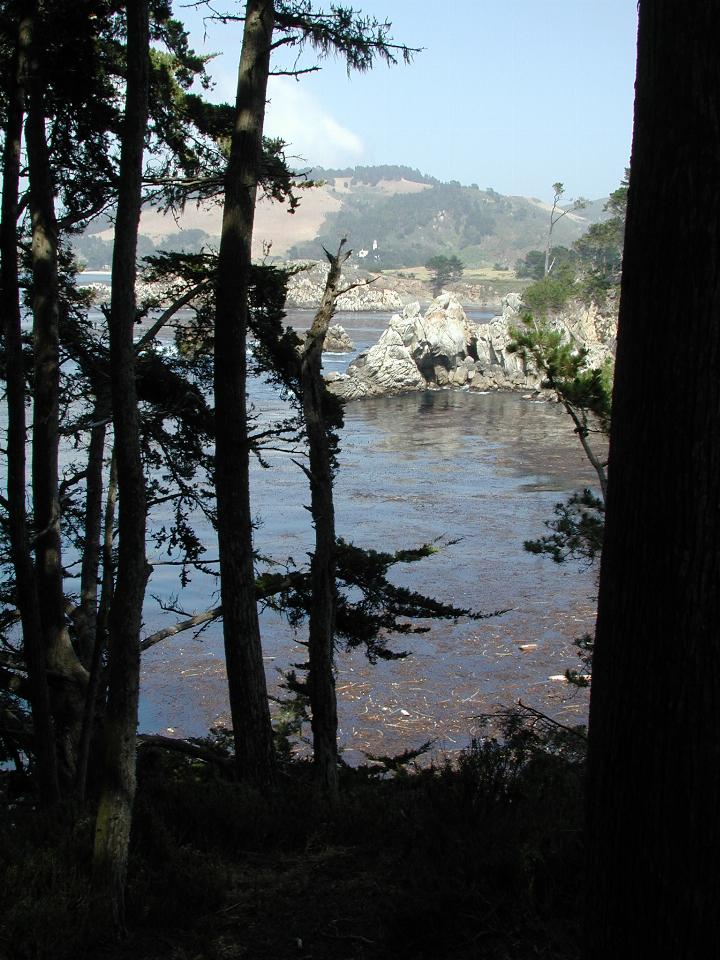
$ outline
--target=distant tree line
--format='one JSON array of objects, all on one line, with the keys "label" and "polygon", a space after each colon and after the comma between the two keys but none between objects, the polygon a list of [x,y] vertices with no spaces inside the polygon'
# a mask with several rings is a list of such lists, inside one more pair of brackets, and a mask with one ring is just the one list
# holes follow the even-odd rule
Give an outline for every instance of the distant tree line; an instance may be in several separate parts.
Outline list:
[{"label": "distant tree line", "polygon": [[524,302],[531,312],[539,314],[552,310],[559,310],[572,298],[601,304],[618,292],[621,274],[628,192],[629,169],[619,187],[610,196],[603,209],[611,215],[606,219],[591,225],[583,236],[570,247],[554,246],[545,251],[532,250],[516,262],[515,270],[518,278],[529,278],[535,281],[524,293]]},{"label": "distant tree line", "polygon": [[[171,252],[199,253],[213,238],[203,230],[193,228],[170,234],[161,240],[154,241],[150,236],[138,234],[137,256],[141,258],[148,257],[160,251]],[[113,240],[105,240],[93,234],[85,233],[71,238],[72,249],[81,267],[88,270],[101,269],[112,262]]]},{"label": "distant tree line", "polygon": [[417,169],[404,165],[385,165],[361,166],[341,168],[332,168],[314,167],[307,172],[307,176],[314,180],[324,180],[332,178],[347,178],[363,184],[375,186],[382,180],[397,180],[404,179],[414,182],[435,185],[441,183],[438,179],[423,173]]},{"label": "distant tree line", "polygon": [[[316,255],[318,242],[329,247],[334,236],[348,236],[356,249],[363,247],[374,253],[376,265],[391,268],[423,264],[441,248],[454,255],[463,248],[479,244],[496,229],[495,213],[505,209],[511,202],[506,198],[489,199],[485,193],[455,184],[435,183],[429,189],[413,194],[401,194],[370,200],[360,197],[350,196],[340,211],[328,215],[318,239],[310,243],[296,244],[288,254],[292,259]],[[373,241],[377,241],[377,250],[373,251]]]}]

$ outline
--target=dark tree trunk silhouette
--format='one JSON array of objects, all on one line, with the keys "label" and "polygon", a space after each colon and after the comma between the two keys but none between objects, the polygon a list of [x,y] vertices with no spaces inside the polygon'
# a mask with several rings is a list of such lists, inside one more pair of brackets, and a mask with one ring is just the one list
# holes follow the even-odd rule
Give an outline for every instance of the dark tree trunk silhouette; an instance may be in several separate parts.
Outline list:
[{"label": "dark tree trunk silhouette", "polygon": [[[583,934],[587,957],[618,960],[643,956],[681,960],[706,956],[720,940],[720,674],[717,649],[720,618],[720,134],[720,6],[713,0],[695,0],[681,5],[667,0],[641,0],[634,132],[612,424],[605,542],[602,561],[590,728],[589,827],[590,860],[589,923]],[[681,349],[676,324],[682,320]]]},{"label": "dark tree trunk silhouette", "polygon": [[[86,517],[85,521],[86,541],[82,564],[80,606],[75,620],[80,650],[85,651],[86,663],[89,675],[76,768],[75,794],[81,801],[85,796],[90,751],[94,733],[102,669],[103,656],[107,648],[107,632],[110,595],[114,581],[112,558],[113,533],[117,495],[117,461],[113,452],[104,515],[104,532],[102,502],[105,440],[107,430],[104,418],[107,411],[107,404],[103,401],[96,403],[95,415],[99,422],[92,428],[87,470]],[[102,558],[102,588],[98,598],[98,578]]]},{"label": "dark tree trunk silhouette", "polygon": [[248,0],[238,78],[235,119],[225,186],[225,198],[218,266],[215,344],[216,479],[223,630],[230,702],[238,768],[242,776],[265,788],[273,782],[274,772],[273,742],[255,594],[249,479],[249,452],[246,395],[246,345],[252,233],[261,159],[262,135],[274,18],[273,0]]},{"label": "dark tree trunk silhouette", "polygon": [[29,678],[35,752],[38,765],[40,796],[45,804],[59,800],[55,737],[47,681],[46,664],[36,578],[30,551],[26,510],[26,460],[25,377],[22,347],[18,268],[17,226],[22,135],[29,67],[29,51],[32,40],[33,21],[29,16],[19,20],[18,39],[12,65],[3,157],[2,219],[0,228],[1,278],[1,299],[7,356],[8,460],[7,489],[8,493],[9,535],[23,635],[23,650]]},{"label": "dark tree trunk silhouette", "polygon": [[350,254],[342,255],[342,243],[336,256],[328,255],[330,267],[321,303],[309,331],[303,348],[301,367],[302,404],[308,442],[309,462],[308,476],[311,492],[311,509],[315,530],[315,548],[311,562],[312,599],[309,620],[309,660],[308,691],[311,706],[314,760],[318,781],[330,797],[336,796],[338,788],[337,707],[334,671],[334,640],[337,599],[336,592],[336,543],[334,513],[332,460],[326,423],[323,413],[325,386],[321,371],[323,346],[338,295],[342,263]]},{"label": "dark tree trunk silhouette", "polygon": [[35,532],[35,558],[38,604],[48,668],[56,678],[51,691],[62,782],[70,789],[75,775],[75,761],[80,734],[87,675],[72,646],[66,620],[60,522],[59,467],[59,335],[58,234],[54,204],[54,190],[45,125],[43,63],[37,39],[37,23],[31,44],[26,131],[32,235],[32,285],[34,379],[33,390],[32,481]]},{"label": "dark tree trunk silhouette", "polygon": [[96,640],[97,622],[98,582],[101,554],[102,526],[106,435],[110,404],[108,400],[98,399],[93,412],[94,423],[91,428],[86,471],[86,490],[84,523],[85,535],[81,569],[79,605],[74,618],[77,639],[77,652],[84,666],[89,669]]},{"label": "dark tree trunk silhouette", "polygon": [[110,320],[110,349],[111,385],[119,499],[117,580],[110,611],[108,678],[108,698],[105,716],[103,784],[96,822],[94,872],[98,901],[110,924],[118,931],[124,925],[124,891],[132,810],[135,790],[136,734],[139,686],[141,617],[147,574],[145,554],[145,490],[138,420],[133,332],[136,315],[135,287],[137,239],[141,202],[143,147],[148,115],[149,31],[147,0],[127,4],[127,49],[128,71],[125,115],[120,164],[120,177],[113,257]]}]

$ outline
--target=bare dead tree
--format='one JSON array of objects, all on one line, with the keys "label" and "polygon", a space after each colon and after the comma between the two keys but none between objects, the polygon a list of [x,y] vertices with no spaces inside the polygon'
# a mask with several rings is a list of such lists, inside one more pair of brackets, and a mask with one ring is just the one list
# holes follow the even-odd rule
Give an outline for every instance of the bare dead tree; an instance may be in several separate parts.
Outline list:
[{"label": "bare dead tree", "polygon": [[344,292],[340,290],[341,268],[350,255],[343,240],[334,256],[326,251],[330,266],[322,298],[303,346],[301,362],[301,387],[302,405],[308,444],[309,467],[302,467],[310,482],[312,516],[315,529],[315,548],[311,561],[311,604],[309,618],[309,663],[308,682],[315,767],[319,783],[329,796],[336,796],[338,787],[337,708],[334,669],[334,643],[336,608],[336,542],[333,491],[333,465],[326,417],[327,391],[322,374],[322,350],[338,297]]}]

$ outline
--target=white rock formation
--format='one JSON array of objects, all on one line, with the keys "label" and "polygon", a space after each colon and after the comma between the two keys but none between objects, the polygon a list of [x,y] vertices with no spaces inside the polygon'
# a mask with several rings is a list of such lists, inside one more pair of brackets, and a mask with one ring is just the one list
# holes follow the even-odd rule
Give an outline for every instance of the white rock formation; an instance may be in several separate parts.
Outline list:
[{"label": "white rock formation", "polygon": [[336,353],[348,353],[355,351],[355,345],[342,325],[338,324],[334,324],[328,328],[323,347],[324,351]]},{"label": "white rock formation", "polygon": [[436,368],[440,367],[446,370],[454,370],[463,359],[476,353],[477,332],[475,326],[471,324],[455,295],[444,291],[430,305],[424,317],[420,315],[419,304],[413,304],[412,329],[408,330],[409,346],[417,366],[426,379],[432,381],[437,378]]},{"label": "white rock formation", "polygon": [[[342,275],[340,286],[344,287],[354,283],[360,283],[337,300],[337,309],[341,311],[386,311],[402,309],[403,301],[401,297],[396,291],[365,282],[366,274],[355,276]],[[315,265],[312,269],[295,274],[289,281],[286,306],[290,308],[305,309],[313,309],[319,306],[323,293],[328,269],[326,265]]]},{"label": "white rock formation", "polygon": [[[370,396],[390,395],[431,388],[461,387],[473,390],[509,389],[538,390],[542,380],[535,370],[526,370],[522,360],[506,348],[513,338],[512,329],[519,325],[522,305],[519,294],[510,294],[504,298],[502,315],[494,318],[488,323],[476,325],[470,322],[455,295],[443,291],[422,316],[418,302],[407,305],[402,314],[393,316],[387,329],[376,344],[351,363],[346,374],[334,376],[329,386],[332,391],[347,400]],[[552,323],[589,350],[589,361],[593,366],[600,365],[612,354],[612,323],[592,307],[557,317]]]},{"label": "white rock formation", "polygon": [[330,389],[347,400],[357,399],[367,396],[390,395],[424,389],[427,385],[404,341],[403,336],[395,326],[395,321],[402,318],[393,317],[387,330],[382,334],[378,343],[362,354],[350,364],[347,374],[332,381],[329,385]]}]

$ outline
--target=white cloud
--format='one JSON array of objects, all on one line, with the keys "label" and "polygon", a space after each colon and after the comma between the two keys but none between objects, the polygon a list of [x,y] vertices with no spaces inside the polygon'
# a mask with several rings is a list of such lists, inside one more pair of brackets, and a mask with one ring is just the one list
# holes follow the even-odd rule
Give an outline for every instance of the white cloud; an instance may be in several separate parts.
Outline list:
[{"label": "white cloud", "polygon": [[314,97],[301,84],[289,78],[275,77],[270,80],[265,129],[266,135],[281,138],[288,143],[288,154],[301,157],[310,164],[332,167],[356,163],[364,154],[364,145],[357,135],[332,117]]},{"label": "white cloud", "polygon": [[[298,157],[309,164],[330,167],[353,165],[362,159],[366,152],[363,142],[358,135],[337,121],[302,83],[287,77],[269,77],[268,100],[264,129],[265,135],[280,138],[288,144],[287,153],[289,157]],[[209,97],[214,102],[234,103],[237,78],[236,68],[231,62],[229,56],[223,54],[211,62],[210,70],[216,83]]]}]

